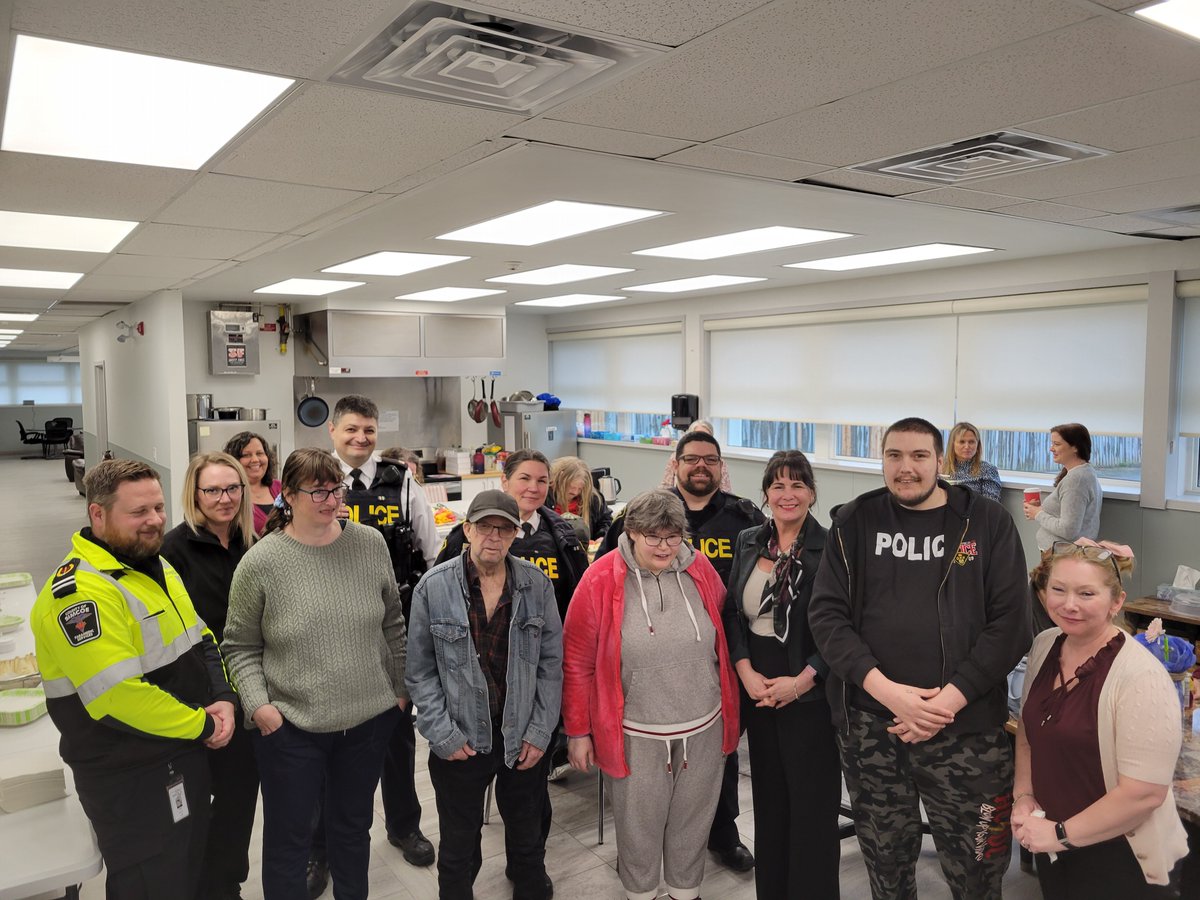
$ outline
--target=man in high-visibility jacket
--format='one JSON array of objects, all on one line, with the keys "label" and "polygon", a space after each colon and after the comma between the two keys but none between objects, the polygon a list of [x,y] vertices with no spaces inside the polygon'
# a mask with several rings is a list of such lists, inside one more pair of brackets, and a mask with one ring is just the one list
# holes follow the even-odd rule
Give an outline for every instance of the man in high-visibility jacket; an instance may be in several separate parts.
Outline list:
[{"label": "man in high-visibility jacket", "polygon": [[235,726],[234,695],[212,635],[198,616],[177,573],[159,555],[166,519],[160,478],[151,466],[131,460],[104,461],[86,473],[85,487],[90,525],[73,535],[71,551],[40,592],[30,616],[50,716],[61,733],[60,753],[73,772],[80,801],[94,828],[107,869],[107,897],[191,900],[199,886],[209,811],[209,769],[202,747],[223,748]]}]

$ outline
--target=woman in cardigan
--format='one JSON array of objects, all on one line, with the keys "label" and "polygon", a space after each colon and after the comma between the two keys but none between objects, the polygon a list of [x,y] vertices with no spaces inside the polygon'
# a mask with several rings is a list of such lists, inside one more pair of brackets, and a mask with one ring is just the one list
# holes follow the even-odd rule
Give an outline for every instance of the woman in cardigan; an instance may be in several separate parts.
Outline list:
[{"label": "woman in cardigan", "polygon": [[224,451],[239,461],[247,473],[249,498],[253,516],[254,534],[261,536],[264,532],[267,520],[276,498],[280,492],[280,483],[276,478],[277,463],[271,446],[260,436],[248,430],[237,434],[227,442]]},{"label": "woman in cardigan", "polygon": [[1057,542],[1043,556],[1046,608],[1058,627],[1039,634],[1031,650],[1018,732],[1012,820],[1015,838],[1037,855],[1037,870],[1044,898],[1076,898],[1119,897],[1125,900],[1159,897],[1175,863],[1187,853],[1187,840],[1174,803],[1172,784],[1181,742],[1179,698],[1162,664],[1112,623],[1125,598],[1120,579],[1134,567],[1129,547],[1085,542]]},{"label": "woman in cardigan", "polygon": [[742,706],[748,734],[755,824],[756,894],[758,900],[834,900],[839,896],[840,841],[838,823],[841,789],[841,771],[826,692],[815,686],[828,669],[815,647],[808,624],[808,604],[827,531],[809,514],[816,497],[815,477],[807,457],[796,449],[776,452],[767,463],[761,486],[772,517],[764,524],[741,532],[736,541],[724,618],[730,656],[744,689]]},{"label": "woman in cardigan", "polygon": [[714,567],[684,540],[687,519],[681,500],[670,492],[658,490],[637,495],[628,505],[617,552],[606,554],[587,570],[569,607],[564,632],[564,679],[563,712],[571,766],[583,772],[595,763],[608,778],[620,859],[619,876],[630,900],[653,900],[662,874],[673,900],[693,900],[699,896],[709,831],[719,795],[725,755],[736,751],[739,730],[737,691],[721,621],[724,587]]},{"label": "woman in cardigan", "polygon": [[262,873],[265,900],[292,900],[306,896],[306,869],[317,797],[323,790],[327,853],[338,898],[366,899],[373,803],[387,741],[408,698],[404,682],[405,627],[394,573],[385,541],[376,529],[339,519],[337,514],[346,490],[340,463],[327,451],[312,448],[294,451],[283,468],[283,488],[264,537],[247,553],[235,572],[223,649],[252,735],[262,783],[264,830]]},{"label": "woman in cardigan", "polygon": [[941,473],[954,482],[992,500],[999,501],[1001,497],[1001,485],[996,467],[983,459],[983,449],[979,431],[973,424],[964,421],[956,424],[951,430]]}]

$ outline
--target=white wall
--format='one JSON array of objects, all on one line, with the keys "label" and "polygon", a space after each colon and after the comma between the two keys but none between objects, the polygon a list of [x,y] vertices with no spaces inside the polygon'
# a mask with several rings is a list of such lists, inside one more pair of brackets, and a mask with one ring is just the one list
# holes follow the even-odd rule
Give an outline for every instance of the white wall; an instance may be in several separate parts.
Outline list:
[{"label": "white wall", "polygon": [[[263,407],[267,409],[267,418],[279,420],[281,460],[295,448],[294,427],[293,375],[295,367],[295,354],[304,352],[302,342],[290,339],[286,355],[279,354],[278,333],[259,333],[260,375],[210,375],[208,311],[218,308],[216,304],[189,301],[183,304],[183,319],[186,338],[184,349],[185,393],[211,393],[215,406]],[[275,306],[264,307],[264,316],[274,315]]]},{"label": "white wall", "polygon": [[[185,472],[188,460],[184,367],[180,363],[184,356],[185,338],[182,293],[177,290],[161,291],[108,315],[79,330],[84,427],[88,466],[98,461],[103,448],[98,447],[94,367],[103,363],[106,375],[109,446],[118,457],[138,458],[153,465],[160,473],[173,521],[177,521],[178,498],[174,496]],[[118,344],[116,322],[144,323],[145,334]]]}]

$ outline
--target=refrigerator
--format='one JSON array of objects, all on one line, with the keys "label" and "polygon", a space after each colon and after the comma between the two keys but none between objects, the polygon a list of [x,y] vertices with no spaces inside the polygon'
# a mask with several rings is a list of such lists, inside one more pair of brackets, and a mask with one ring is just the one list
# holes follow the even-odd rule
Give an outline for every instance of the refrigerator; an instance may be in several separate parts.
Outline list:
[{"label": "refrigerator", "polygon": [[188,423],[189,453],[222,451],[229,440],[241,431],[250,431],[260,436],[269,443],[273,454],[281,467],[283,462],[279,457],[280,421],[274,420],[191,419]]},{"label": "refrigerator", "polygon": [[552,460],[561,456],[577,455],[576,410],[538,411],[513,411],[501,409],[501,423],[498,427],[488,418],[488,441],[510,452],[526,448],[540,451],[548,458]]}]

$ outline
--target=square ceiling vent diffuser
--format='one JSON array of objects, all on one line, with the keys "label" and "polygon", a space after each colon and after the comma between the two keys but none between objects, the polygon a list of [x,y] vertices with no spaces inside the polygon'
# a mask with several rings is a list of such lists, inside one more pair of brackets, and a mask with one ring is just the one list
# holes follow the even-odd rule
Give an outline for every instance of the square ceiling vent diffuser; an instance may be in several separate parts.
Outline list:
[{"label": "square ceiling vent diffuser", "polygon": [[942,184],[959,184],[989,177],[1012,174],[1050,165],[1109,155],[1109,151],[1032,134],[1013,131],[1005,131],[972,138],[951,144],[937,146],[885,159],[848,167],[856,170],[891,176],[936,182]]},{"label": "square ceiling vent diffuser", "polygon": [[663,53],[663,48],[622,38],[587,34],[546,23],[521,20],[485,9],[419,1],[408,6],[397,19],[355,51],[330,77],[331,81],[436,100],[508,111],[532,116],[625,75]]}]

